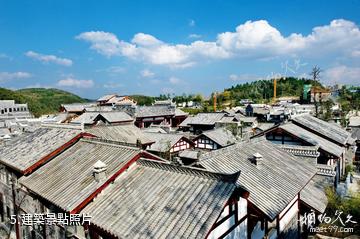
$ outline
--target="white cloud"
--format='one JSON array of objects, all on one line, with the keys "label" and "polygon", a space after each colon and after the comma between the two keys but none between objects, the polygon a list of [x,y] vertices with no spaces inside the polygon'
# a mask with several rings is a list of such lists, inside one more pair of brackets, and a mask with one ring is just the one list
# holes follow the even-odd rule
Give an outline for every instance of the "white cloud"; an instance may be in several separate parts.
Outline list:
[{"label": "white cloud", "polygon": [[65,66],[70,66],[73,64],[72,60],[65,58],[61,58],[54,55],[47,55],[41,54],[33,51],[29,51],[24,54],[28,57],[37,60],[44,63],[52,63]]},{"label": "white cloud", "polygon": [[196,23],[195,24],[195,20],[191,19],[190,19],[188,24],[190,27],[194,27]]},{"label": "white cloud", "polygon": [[124,86],[123,84],[114,82],[109,82],[103,85],[105,89],[106,88],[110,89],[115,88],[120,88]]},{"label": "white cloud", "polygon": [[113,66],[108,68],[107,67],[106,72],[111,73],[123,73],[127,70],[123,67],[119,66]]},{"label": "white cloud", "polygon": [[94,84],[93,80],[79,80],[74,78],[70,76],[64,79],[58,81],[57,84],[58,86],[65,87],[86,88],[91,88],[95,85]]},{"label": "white cloud", "polygon": [[170,83],[171,84],[176,85],[180,83],[181,81],[181,80],[175,77],[170,77],[169,81]]},{"label": "white cloud", "polygon": [[330,21],[329,25],[314,27],[311,33],[304,36],[298,33],[293,33],[288,36],[282,35],[280,31],[264,20],[254,21],[248,21],[236,27],[235,31],[219,33],[214,41],[204,41],[198,40],[188,44],[173,44],[164,42],[151,35],[142,33],[136,34],[130,42],[119,40],[115,34],[101,31],[83,32],[75,38],[90,42],[91,48],[104,55],[109,57],[114,56],[122,56],[149,64],[170,66],[172,68],[183,68],[192,66],[204,60],[214,60],[234,58],[244,58],[265,59],[280,56],[286,56],[309,57],[316,58],[329,56],[332,54],[339,57],[344,56],[356,57],[360,56],[360,31],[358,26],[353,22],[341,19]]},{"label": "white cloud", "polygon": [[142,77],[149,78],[155,76],[155,73],[154,73],[147,69],[145,69],[140,72],[140,73]]},{"label": "white cloud", "polygon": [[202,37],[202,35],[196,34],[191,34],[187,37],[193,39],[197,39]]},{"label": "white cloud", "polygon": [[0,72],[0,82],[3,82],[11,80],[21,79],[30,78],[32,75],[30,73],[26,72]]},{"label": "white cloud", "polygon": [[332,85],[336,83],[356,85],[359,86],[360,84],[360,67],[350,67],[342,65],[341,66],[337,66],[332,68],[330,68],[324,71],[324,75],[322,78],[325,83],[330,84]]}]

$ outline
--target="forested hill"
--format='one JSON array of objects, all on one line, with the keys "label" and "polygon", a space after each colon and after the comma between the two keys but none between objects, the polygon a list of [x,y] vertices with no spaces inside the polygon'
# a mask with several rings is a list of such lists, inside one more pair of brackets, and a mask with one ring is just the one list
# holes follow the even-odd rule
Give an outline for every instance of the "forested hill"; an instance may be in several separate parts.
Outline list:
[{"label": "forested hill", "polygon": [[61,104],[77,103],[84,102],[88,101],[76,95],[62,90],[56,89],[34,88],[15,90],[15,91],[3,88],[0,88],[0,100],[15,100],[16,103],[28,103],[29,108],[32,113],[37,117],[44,114],[48,114],[58,112]]},{"label": "forested hill", "polygon": [[[230,92],[227,94],[230,94],[232,99],[238,100],[243,99],[251,99],[257,102],[266,101],[272,99],[273,95],[273,80],[259,80],[249,83],[239,84],[232,87],[223,91],[226,92]],[[314,86],[321,86],[321,84],[317,81],[306,79],[300,79],[291,77],[287,77],[279,80],[277,80],[277,97],[288,96],[296,96],[301,97],[303,90],[303,85],[310,84]]]}]

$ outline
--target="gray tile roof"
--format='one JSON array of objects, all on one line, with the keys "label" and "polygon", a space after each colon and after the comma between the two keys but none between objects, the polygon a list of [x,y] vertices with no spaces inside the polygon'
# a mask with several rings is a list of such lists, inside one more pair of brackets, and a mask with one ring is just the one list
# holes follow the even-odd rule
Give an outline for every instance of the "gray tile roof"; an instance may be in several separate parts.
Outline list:
[{"label": "gray tile roof", "polygon": [[80,123],[89,124],[93,124],[95,119],[99,114],[98,112],[86,112],[82,114],[78,117],[71,121],[71,123],[75,123],[82,124]]},{"label": "gray tile roof", "polygon": [[175,111],[175,116],[188,116],[189,114],[178,108],[176,108]]},{"label": "gray tile roof", "polygon": [[257,121],[257,118],[255,117],[248,117],[240,115],[236,115],[235,117],[238,121],[248,123],[253,123]]},{"label": "gray tile roof", "polygon": [[347,126],[352,127],[360,127],[360,116],[353,116],[349,118],[349,125]]},{"label": "gray tile roof", "polygon": [[110,95],[105,95],[99,98],[97,101],[107,101],[111,99],[112,98],[118,96],[115,94],[108,94]]},{"label": "gray tile roof", "polygon": [[275,126],[275,124],[273,123],[261,123],[257,125],[256,128],[261,130],[264,131],[269,129]]},{"label": "gray tile roof", "polygon": [[88,205],[82,212],[91,216],[92,223],[119,238],[204,238],[210,230],[236,187],[234,183],[238,175],[225,175],[210,173],[202,170],[176,166],[147,160],[138,160],[135,166],[127,173],[120,177],[105,191],[98,196],[94,202]]},{"label": "gray tile roof", "polygon": [[279,147],[288,152],[296,156],[308,157],[312,157],[316,158],[321,154],[318,152],[319,146],[310,146],[292,145],[288,145],[284,144],[286,145],[279,145]]},{"label": "gray tile roof", "polygon": [[[128,162],[140,153],[140,149],[95,141],[88,139],[82,139],[64,152],[28,176],[20,178],[20,183],[35,193],[66,211],[72,211],[78,206],[108,180]],[[93,174],[94,164],[99,160],[107,165],[106,175],[106,179],[98,182],[94,178]]]},{"label": "gray tile roof", "polygon": [[233,116],[225,116],[218,122],[227,123],[236,123],[238,122],[236,118]]},{"label": "gray tile roof", "polygon": [[128,122],[133,120],[133,118],[131,116],[124,112],[119,111],[115,111],[113,112],[101,112],[100,115],[104,117],[107,121],[111,123],[122,122]]},{"label": "gray tile roof", "polygon": [[144,132],[143,134],[148,138],[155,142],[155,143],[147,147],[147,150],[157,152],[165,152],[169,151],[171,147],[183,138],[187,138],[184,135],[180,134],[171,134],[165,133],[167,134],[162,133],[158,133]]},{"label": "gray tile roof", "polygon": [[[307,163],[299,160],[294,156],[279,148],[264,139],[258,139],[248,142],[238,143],[232,146],[210,152],[201,156],[199,164],[209,170],[225,173],[241,172],[237,183],[242,188],[249,192],[248,200],[272,220],[293,200],[300,191],[310,180],[316,174],[316,169]],[[251,161],[254,157],[255,152],[263,155],[263,163],[260,165],[256,165]]]},{"label": "gray tile roof", "polygon": [[7,128],[0,128],[0,136],[9,135],[10,133],[9,129]]},{"label": "gray tile roof", "polygon": [[313,145],[314,146],[318,146],[323,150],[335,156],[340,157],[343,152],[343,151],[342,147],[336,144],[329,141],[324,138],[313,133],[303,128],[292,123],[287,123],[278,127],[301,139]]},{"label": "gray tile roof", "polygon": [[353,138],[358,140],[359,142],[360,140],[360,128],[352,128],[352,132],[351,130],[352,136]]},{"label": "gray tile roof", "polygon": [[92,105],[91,103],[76,103],[72,104],[64,104],[61,106],[65,108],[64,109],[68,112],[79,112],[84,111],[86,107],[88,107]]},{"label": "gray tile roof", "polygon": [[88,129],[85,131],[96,136],[103,139],[108,140],[126,143],[131,144],[136,144],[138,139],[140,140],[142,144],[149,144],[154,142],[153,140],[144,135],[144,134],[140,129],[135,126],[131,124],[132,125],[127,125],[105,126],[99,126]]},{"label": "gray tile roof", "polygon": [[306,128],[317,133],[318,134],[322,135],[322,136],[335,141],[340,144],[345,145],[350,137],[350,133],[346,131],[346,130],[335,124],[332,124],[317,118],[308,114],[304,114],[294,117],[292,120],[294,123]]},{"label": "gray tile roof", "polygon": [[332,185],[331,183],[327,182],[327,177],[325,176],[315,175],[313,179],[309,182],[301,192],[300,195],[300,199],[306,204],[320,213],[323,213],[327,207],[328,201],[327,197],[325,193],[325,188]]},{"label": "gray tile roof", "polygon": [[221,119],[227,114],[226,113],[219,113],[200,113],[196,115],[193,117],[189,117],[184,120],[180,125],[180,126],[184,127],[188,127],[191,125],[213,125],[217,122],[222,120]]},{"label": "gray tile roof", "polygon": [[179,157],[188,158],[192,159],[197,160],[203,152],[199,150],[193,149],[186,149],[188,150],[184,150],[180,152],[179,153]]},{"label": "gray tile roof", "polygon": [[30,167],[43,158],[59,148],[81,133],[80,130],[64,128],[54,127],[40,127],[33,132],[28,134],[25,134],[13,141],[11,145],[4,147],[0,147],[0,163],[4,164],[18,171],[22,172]]},{"label": "gray tile roof", "polygon": [[155,126],[151,127],[150,125],[150,127],[141,129],[143,132],[158,133],[166,133],[168,132],[163,129],[163,128]]},{"label": "gray tile roof", "polygon": [[129,122],[133,120],[133,118],[126,113],[124,112],[117,111],[113,111],[111,112],[86,112],[81,115],[72,121],[72,123],[77,123],[92,124],[101,116],[107,121],[110,123],[123,122]]},{"label": "gray tile roof", "polygon": [[136,108],[136,112],[135,115],[140,118],[145,117],[162,116],[175,115],[175,108],[173,107],[167,106],[158,105],[154,106],[139,106]]},{"label": "gray tile roof", "polygon": [[225,147],[234,144],[236,141],[236,139],[234,135],[228,130],[224,128],[218,128],[214,130],[204,131],[199,137],[202,135],[203,135],[220,145],[221,147]]}]

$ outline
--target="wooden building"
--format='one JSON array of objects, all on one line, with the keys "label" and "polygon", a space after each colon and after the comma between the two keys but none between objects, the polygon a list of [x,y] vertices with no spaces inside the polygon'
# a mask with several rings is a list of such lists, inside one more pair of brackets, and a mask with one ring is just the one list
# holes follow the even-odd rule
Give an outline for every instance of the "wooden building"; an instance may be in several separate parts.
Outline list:
[{"label": "wooden building", "polygon": [[225,128],[217,128],[217,129],[205,131],[192,140],[195,144],[195,148],[210,150],[214,150],[226,147],[235,143],[236,139],[232,132],[228,130]]},{"label": "wooden building", "polygon": [[221,119],[227,114],[223,112],[216,112],[212,113],[200,113],[192,117],[189,117],[184,120],[178,127],[184,131],[188,131],[192,132],[196,134],[200,134],[205,131],[214,129],[217,122],[221,121]]},{"label": "wooden building", "polygon": [[144,149],[145,149],[152,144],[156,142],[145,135],[143,131],[131,124],[122,124],[124,125],[106,126],[98,126],[86,129],[84,131],[99,138],[107,141],[116,142],[120,144],[126,145],[134,147],[138,147]]},{"label": "wooden building", "polygon": [[[72,214],[78,214],[101,193],[109,184],[113,183],[118,176],[127,171],[139,158],[147,158],[155,160],[162,160],[151,154],[136,147],[125,146],[114,142],[105,141],[100,139],[84,137],[61,154],[55,157],[30,175],[21,178],[19,182],[24,188],[27,194],[41,205],[41,213],[59,213],[67,215]],[[87,225],[46,225],[39,228],[40,234],[47,235],[42,238],[87,238],[92,236]]]},{"label": "wooden building", "polygon": [[82,210],[93,218],[90,228],[98,237],[111,239],[120,238],[214,238],[234,237],[247,238],[246,202],[240,190],[236,189],[235,183],[238,177],[239,173],[228,174],[215,173],[200,169],[176,166],[166,163],[140,159],[129,170],[124,176],[115,181],[104,193]]},{"label": "wooden building", "polygon": [[35,235],[39,238],[44,235],[39,231],[37,227],[23,228],[18,224],[10,225],[11,215],[17,215],[29,213],[35,213],[43,209],[41,205],[31,197],[27,196],[26,190],[19,185],[18,181],[21,176],[26,176],[30,175],[40,167],[50,161],[55,157],[63,152],[74,144],[81,138],[88,134],[74,127],[61,125],[54,127],[47,126],[39,128],[31,133],[25,133],[18,137],[18,139],[10,142],[7,146],[0,146],[0,211],[1,227],[8,233],[15,232],[17,238],[27,238],[31,235]]},{"label": "wooden building", "polygon": [[228,173],[241,172],[237,182],[239,189],[246,189],[245,195],[247,208],[246,219],[247,217],[247,238],[300,238],[300,214],[299,209],[301,202],[300,194],[302,190],[316,173],[316,169],[304,161],[297,160],[294,156],[279,148],[267,141],[262,139],[259,139],[248,142],[243,142],[218,150],[212,151],[202,156],[198,163],[198,166],[215,172]]},{"label": "wooden building", "polygon": [[176,128],[180,124],[187,118],[188,114],[184,112],[179,109],[177,109],[175,105],[165,105],[159,104],[161,105],[145,106],[137,106],[135,113],[135,125],[140,128],[148,127],[151,125],[157,125],[162,124],[171,126]]},{"label": "wooden building", "polygon": [[127,124],[131,123],[132,124],[134,120],[131,116],[124,112],[114,111],[106,112],[108,111],[104,112],[86,112],[81,115],[73,120],[72,119],[71,123],[76,124],[84,124],[84,126],[91,127],[98,125],[112,125]]},{"label": "wooden building", "polygon": [[110,95],[105,95],[101,97],[97,100],[97,104],[100,106],[111,106],[119,104],[131,104],[136,105],[137,102],[130,97],[128,96],[122,96],[115,94],[108,94]]},{"label": "wooden building", "polygon": [[144,132],[143,134],[148,138],[155,142],[154,144],[150,145],[146,148],[148,152],[149,151],[162,156],[172,154],[176,154],[180,151],[192,148],[194,147],[194,143],[189,139],[183,135],[182,134],[164,133],[158,133]]}]

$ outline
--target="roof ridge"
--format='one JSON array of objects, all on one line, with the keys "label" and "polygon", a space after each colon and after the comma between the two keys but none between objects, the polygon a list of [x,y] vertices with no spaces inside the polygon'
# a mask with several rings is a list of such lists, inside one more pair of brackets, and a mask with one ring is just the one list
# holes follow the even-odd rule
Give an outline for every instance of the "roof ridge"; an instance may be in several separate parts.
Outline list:
[{"label": "roof ridge", "polygon": [[199,168],[183,166],[179,166],[175,165],[165,162],[155,161],[155,160],[140,158],[136,163],[143,166],[148,167],[169,171],[190,175],[198,177],[220,181],[231,183],[236,183],[237,180],[241,172],[240,171],[232,174],[229,174],[213,172],[203,169]]},{"label": "roof ridge", "polygon": [[65,124],[59,123],[41,123],[40,128],[58,129],[63,129],[76,130],[81,131],[82,129],[82,128],[76,125]]},{"label": "roof ridge", "polygon": [[140,153],[141,149],[139,148],[134,144],[122,142],[105,139],[101,138],[84,136],[84,137],[79,140],[83,142],[84,142],[101,144],[110,146],[114,146],[118,147],[131,149],[134,150],[139,150]]}]

